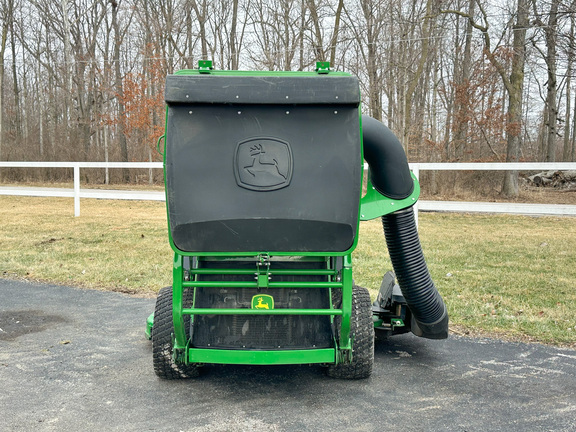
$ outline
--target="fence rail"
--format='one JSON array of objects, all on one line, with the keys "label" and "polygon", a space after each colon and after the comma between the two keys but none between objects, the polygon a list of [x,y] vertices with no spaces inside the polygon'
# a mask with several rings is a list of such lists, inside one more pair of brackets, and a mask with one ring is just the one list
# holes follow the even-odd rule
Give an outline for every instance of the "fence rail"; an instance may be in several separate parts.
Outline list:
[{"label": "fence rail", "polygon": [[[538,215],[551,215],[576,216],[576,205],[519,203],[507,202],[467,202],[445,201],[431,201],[419,200],[415,206],[416,220],[420,211],[435,211],[468,212]],[[511,163],[411,163],[410,167],[416,177],[419,178],[420,172],[425,170],[432,171],[552,171],[561,171],[576,170],[576,163],[570,162],[525,162]]]},{"label": "fence rail", "polygon": [[[109,169],[124,168],[135,168],[162,169],[164,165],[160,162],[10,162],[0,161],[0,168],[72,168],[74,173],[73,178],[73,189],[59,188],[0,187],[0,195],[40,196],[57,197],[74,197],[74,216],[80,216],[80,198],[119,199],[144,200],[164,200],[164,193],[151,191],[100,190],[90,189],[80,189],[80,169],[91,168]],[[576,215],[576,205],[508,203],[476,202],[431,201],[420,200],[416,207],[416,215],[419,211],[448,211],[548,215]],[[410,168],[418,179],[421,171],[429,170],[444,171],[539,171],[554,170],[559,171],[576,170],[576,163],[566,162],[520,162],[518,163],[411,163]]]},{"label": "fence rail", "polygon": [[146,195],[150,197],[155,196],[151,194],[142,194],[135,191],[131,194],[126,194],[125,191],[104,191],[97,193],[94,191],[86,193],[82,193],[80,187],[80,168],[101,168],[105,169],[124,168],[135,168],[162,169],[164,165],[160,162],[6,162],[0,161],[0,168],[7,167],[30,168],[73,168],[73,191],[62,188],[29,188],[19,188],[15,187],[9,188],[4,187],[0,189],[0,194],[7,195],[13,195],[67,197],[71,195],[74,199],[74,213],[76,217],[80,217],[80,198],[85,197],[107,199],[148,199]]}]

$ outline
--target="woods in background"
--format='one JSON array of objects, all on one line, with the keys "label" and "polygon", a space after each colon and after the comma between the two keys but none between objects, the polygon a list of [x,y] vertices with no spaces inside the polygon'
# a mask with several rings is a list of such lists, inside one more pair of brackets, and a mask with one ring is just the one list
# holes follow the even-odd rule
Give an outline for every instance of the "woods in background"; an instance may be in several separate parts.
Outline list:
[{"label": "woods in background", "polygon": [[[364,111],[388,125],[402,141],[410,162],[441,161],[575,161],[576,109],[574,82],[576,0],[97,0],[0,0],[0,160],[144,161],[160,159],[153,150],[164,123],[163,87],[165,75],[183,68],[195,68],[199,59],[212,59],[217,69],[268,70],[313,70],[316,61],[331,61],[332,69],[349,72],[360,77]],[[506,194],[513,195],[517,176],[511,176]],[[127,171],[115,174],[126,180],[134,180]],[[22,175],[4,169],[2,175]]]}]

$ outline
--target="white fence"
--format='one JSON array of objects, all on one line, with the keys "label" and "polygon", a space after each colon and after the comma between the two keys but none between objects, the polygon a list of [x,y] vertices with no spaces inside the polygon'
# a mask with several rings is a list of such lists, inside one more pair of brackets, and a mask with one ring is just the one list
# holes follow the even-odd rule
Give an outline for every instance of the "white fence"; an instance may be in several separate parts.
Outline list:
[{"label": "white fence", "polygon": [[[533,215],[553,215],[576,216],[576,205],[552,204],[540,204],[505,202],[470,202],[448,201],[431,201],[419,200],[416,206],[416,218],[419,211],[441,211],[466,212],[499,213]],[[419,173],[424,170],[435,171],[560,171],[576,170],[576,163],[568,162],[521,162],[517,163],[412,163],[410,167],[418,179]]]},{"label": "white fence", "polygon": [[0,168],[7,167],[32,168],[73,168],[73,189],[57,188],[38,188],[16,187],[0,187],[0,195],[40,196],[49,197],[74,197],[74,213],[76,217],[80,216],[80,198],[117,199],[146,200],[164,200],[164,194],[160,192],[140,191],[103,190],[87,189],[81,190],[80,185],[80,168],[100,168],[104,169],[125,168],[133,168],[162,169],[164,165],[160,162],[4,162],[0,161]]},{"label": "white fence", "polygon": [[[73,168],[74,176],[73,189],[57,188],[0,187],[0,195],[74,197],[74,216],[80,216],[80,198],[119,199],[144,200],[164,200],[164,192],[84,189],[80,189],[80,168],[96,168],[105,169],[128,168],[162,169],[163,165],[159,162],[0,162],[0,168],[14,167],[29,168]],[[417,211],[441,211],[500,213],[544,215],[576,215],[576,205],[511,203],[438,201],[431,201],[419,200],[417,206]],[[555,163],[533,162],[523,162],[521,163],[413,163],[409,165],[417,178],[423,170],[450,171],[474,171],[478,170],[487,171],[540,171],[555,170],[559,171],[576,170],[576,163],[559,162]]]}]

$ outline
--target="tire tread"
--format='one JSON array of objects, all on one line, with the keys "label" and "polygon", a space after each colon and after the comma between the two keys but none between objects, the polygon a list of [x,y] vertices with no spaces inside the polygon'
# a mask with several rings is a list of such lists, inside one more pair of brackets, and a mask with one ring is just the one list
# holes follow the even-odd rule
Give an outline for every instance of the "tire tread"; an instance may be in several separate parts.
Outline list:
[{"label": "tire tread", "polygon": [[[152,330],[152,339],[153,361],[154,370],[157,376],[163,379],[178,379],[193,378],[199,375],[198,367],[194,365],[177,364],[172,357],[172,335],[174,331],[172,312],[172,298],[173,294],[172,287],[165,287],[160,290],[157,298],[154,315],[154,322]],[[186,290],[183,295],[184,306],[191,304],[192,294],[191,290]],[[190,325],[190,317],[185,315],[185,329],[188,334]]]},{"label": "tire tread", "polygon": [[[327,372],[330,377],[342,379],[364,379],[369,377],[372,372],[374,360],[374,327],[372,317],[372,312],[370,295],[367,289],[354,284],[352,295],[351,333],[353,336],[353,358],[351,363],[333,365],[329,366]],[[337,330],[337,337],[339,337],[339,324]]]}]

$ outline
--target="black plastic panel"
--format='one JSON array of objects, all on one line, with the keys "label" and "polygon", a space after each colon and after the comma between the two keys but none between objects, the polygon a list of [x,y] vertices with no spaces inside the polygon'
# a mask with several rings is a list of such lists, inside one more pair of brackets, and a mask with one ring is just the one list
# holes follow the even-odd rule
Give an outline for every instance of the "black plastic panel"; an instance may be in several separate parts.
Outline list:
[{"label": "black plastic panel", "polygon": [[252,218],[243,219],[212,221],[177,225],[174,229],[172,234],[176,245],[182,250],[191,250],[212,251],[216,244],[220,250],[230,252],[255,251],[324,252],[348,250],[352,245],[354,237],[354,230],[351,225],[344,223],[336,223],[324,221],[296,220],[278,218],[272,219]]},{"label": "black plastic panel", "polygon": [[345,252],[352,247],[356,236],[362,169],[359,127],[359,112],[356,106],[339,104],[290,106],[271,105],[169,104],[166,143],[166,185],[170,228],[175,247],[182,252],[210,253],[215,252]]},{"label": "black plastic panel", "polygon": [[191,103],[234,104],[332,104],[351,104],[357,106],[360,102],[360,94],[357,78],[353,77],[333,75],[297,76],[246,76],[214,75],[169,75],[166,82],[165,99],[168,104]]}]

